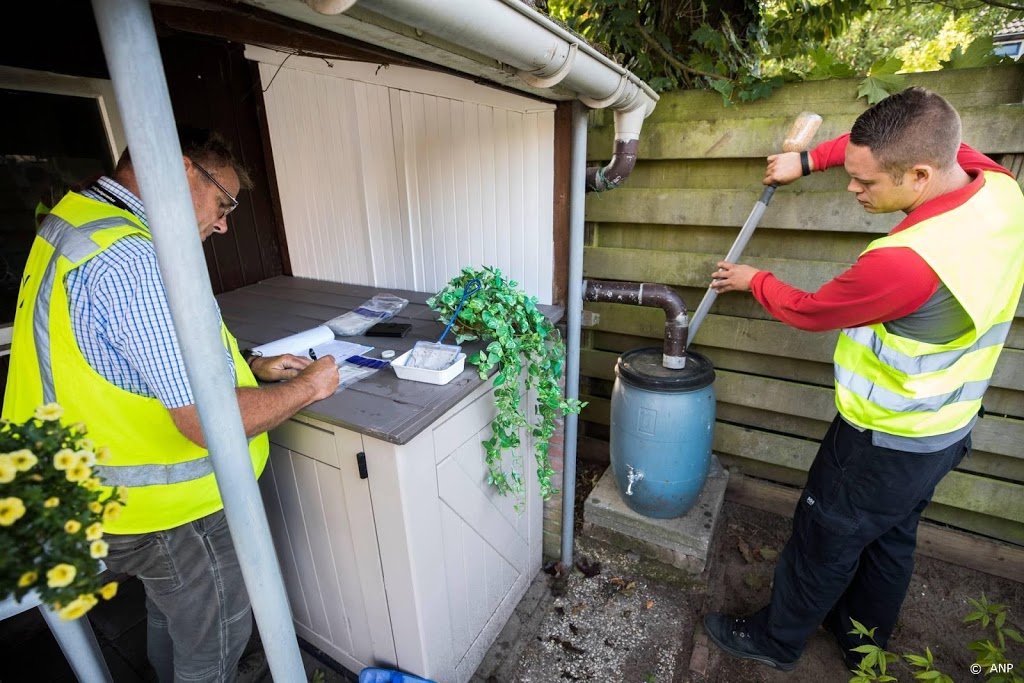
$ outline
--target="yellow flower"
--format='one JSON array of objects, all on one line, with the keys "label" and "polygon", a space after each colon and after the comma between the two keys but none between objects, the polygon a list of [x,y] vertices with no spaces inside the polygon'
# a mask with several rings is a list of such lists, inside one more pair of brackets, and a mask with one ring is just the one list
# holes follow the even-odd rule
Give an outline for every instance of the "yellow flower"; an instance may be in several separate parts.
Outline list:
[{"label": "yellow flower", "polygon": [[44,503],[44,508],[53,508],[57,507],[60,503],[60,499],[57,497],[49,497]]},{"label": "yellow flower", "polygon": [[110,461],[111,457],[111,453],[108,447],[102,446],[95,450],[96,462],[100,464],[105,464]]},{"label": "yellow flower", "polygon": [[95,454],[90,450],[79,450],[74,453],[78,459],[78,463],[91,467],[96,461]]},{"label": "yellow flower", "polygon": [[96,501],[91,501],[88,505],[88,509],[95,514],[100,514],[103,510],[103,506],[100,502]]},{"label": "yellow flower", "polygon": [[6,454],[2,454],[0,457],[0,483],[8,483],[14,480],[17,473],[17,469],[10,455]]},{"label": "yellow flower", "polygon": [[80,596],[58,611],[58,615],[65,620],[74,620],[86,614],[98,601],[94,596],[85,594]]},{"label": "yellow flower", "polygon": [[107,556],[108,552],[108,545],[106,541],[100,540],[94,540],[90,545],[90,555],[95,559],[100,559]]},{"label": "yellow flower", "polygon": [[0,500],[0,526],[10,526],[24,515],[26,510],[22,500],[16,497],[9,497]]},{"label": "yellow flower", "polygon": [[96,477],[91,477],[80,484],[85,488],[90,491],[95,491],[101,487],[102,483],[100,479]]},{"label": "yellow flower", "polygon": [[78,520],[71,519],[66,522],[64,526],[64,530],[69,534],[74,534],[78,532],[81,528],[81,524]]},{"label": "yellow flower", "polygon": [[50,403],[39,407],[35,411],[35,418],[44,421],[57,421],[63,416],[64,410],[58,403]]},{"label": "yellow flower", "polygon": [[112,501],[108,501],[105,507],[103,515],[103,522],[108,523],[117,520],[121,514],[122,506],[118,502]]},{"label": "yellow flower", "polygon": [[112,581],[100,588],[100,594],[105,600],[109,600],[116,596],[118,588],[118,582]]},{"label": "yellow flower", "polygon": [[37,581],[38,577],[37,572],[33,571],[28,571],[21,575],[18,581],[18,587],[24,588],[33,585]]},{"label": "yellow flower", "polygon": [[75,578],[77,571],[75,566],[65,563],[61,563],[47,571],[48,587],[53,588],[65,587],[70,584]]},{"label": "yellow flower", "polygon": [[78,422],[71,425],[70,429],[75,432],[80,434],[84,434],[87,430],[86,425],[82,422]]},{"label": "yellow flower", "polygon": [[65,475],[68,481],[75,482],[83,482],[91,476],[91,468],[82,464],[75,464],[67,470]]},{"label": "yellow flower", "polygon": [[86,540],[93,541],[97,540],[103,537],[103,527],[101,523],[97,522],[86,528]]},{"label": "yellow flower", "polygon": [[62,449],[55,454],[53,462],[54,468],[58,470],[66,470],[72,467],[78,463],[77,457],[73,451],[69,449]]},{"label": "yellow flower", "polygon": [[125,485],[120,485],[115,489],[122,503],[126,503],[128,499],[128,489]]},{"label": "yellow flower", "polygon": [[26,471],[32,468],[38,461],[37,457],[28,449],[22,449],[9,454],[8,454],[12,462],[18,471]]},{"label": "yellow flower", "polygon": [[76,442],[76,448],[80,450],[93,451],[95,447],[93,440],[87,437],[83,437]]}]

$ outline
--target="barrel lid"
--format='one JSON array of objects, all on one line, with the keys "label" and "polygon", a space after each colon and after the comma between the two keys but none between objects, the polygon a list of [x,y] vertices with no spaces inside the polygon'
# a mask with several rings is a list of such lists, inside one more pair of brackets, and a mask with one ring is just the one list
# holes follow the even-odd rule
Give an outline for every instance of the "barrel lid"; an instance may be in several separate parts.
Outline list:
[{"label": "barrel lid", "polygon": [[706,357],[694,352],[687,351],[685,367],[681,369],[669,369],[662,365],[663,347],[645,347],[627,351],[620,356],[616,365],[616,373],[619,378],[633,386],[654,391],[690,391],[700,389],[710,385],[714,382],[715,376],[713,365]]}]

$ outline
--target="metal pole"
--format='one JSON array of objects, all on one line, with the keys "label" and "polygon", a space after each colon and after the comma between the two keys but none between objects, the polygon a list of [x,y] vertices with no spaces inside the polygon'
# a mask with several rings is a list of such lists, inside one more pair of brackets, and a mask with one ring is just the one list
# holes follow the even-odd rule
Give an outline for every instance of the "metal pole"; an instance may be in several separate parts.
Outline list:
[{"label": "metal pole", "polygon": [[205,263],[149,4],[146,0],[93,0],[93,7],[147,215],[150,222],[159,264],[188,377],[194,394],[239,561],[274,680],[280,683],[306,681],[290,611],[265,512],[251,464],[231,377],[223,355],[219,321]]},{"label": "metal pole", "polygon": [[[768,186],[763,191],[761,196],[754,206],[750,214],[741,229],[729,251],[723,260],[734,263],[740,258],[768,205],[776,189],[774,186]],[[709,287],[690,321],[687,348],[693,340],[701,326],[704,319],[717,298],[717,291]]]},{"label": "metal pole", "polygon": [[[584,213],[585,207],[586,179],[587,108],[577,100],[573,103],[572,122],[572,143],[570,165],[570,219],[568,289],[567,348],[565,383],[566,397],[574,399],[579,397],[579,375],[583,294]],[[562,527],[561,561],[564,568],[569,569],[573,562],[574,518],[578,415],[570,414],[565,419],[563,466]]]}]

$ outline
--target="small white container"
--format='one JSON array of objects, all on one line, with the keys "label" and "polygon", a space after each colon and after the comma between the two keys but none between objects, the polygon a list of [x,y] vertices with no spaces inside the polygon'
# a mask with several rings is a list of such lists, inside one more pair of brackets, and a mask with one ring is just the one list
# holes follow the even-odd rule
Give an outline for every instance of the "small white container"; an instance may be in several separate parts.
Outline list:
[{"label": "small white container", "polygon": [[459,353],[452,365],[442,370],[432,370],[410,367],[405,365],[412,351],[412,349],[394,359],[390,364],[398,378],[439,385],[444,385],[448,383],[463,371],[466,357],[466,353]]}]

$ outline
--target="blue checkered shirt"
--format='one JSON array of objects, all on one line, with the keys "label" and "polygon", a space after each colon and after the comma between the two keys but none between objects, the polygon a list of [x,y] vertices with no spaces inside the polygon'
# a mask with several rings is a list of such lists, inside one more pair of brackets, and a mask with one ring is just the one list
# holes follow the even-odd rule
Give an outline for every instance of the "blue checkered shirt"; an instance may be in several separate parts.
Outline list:
[{"label": "blue checkered shirt", "polygon": [[[156,398],[168,409],[192,405],[194,398],[186,375],[152,241],[139,235],[131,235],[115,241],[111,246],[68,274],[65,280],[73,331],[77,342],[90,366],[115,386],[137,395]],[[90,188],[80,194],[109,204],[111,195],[122,201],[148,230],[148,223],[143,205],[134,194],[105,175],[92,187],[99,186],[100,192]],[[234,378],[234,367],[228,352],[227,359]]]}]

